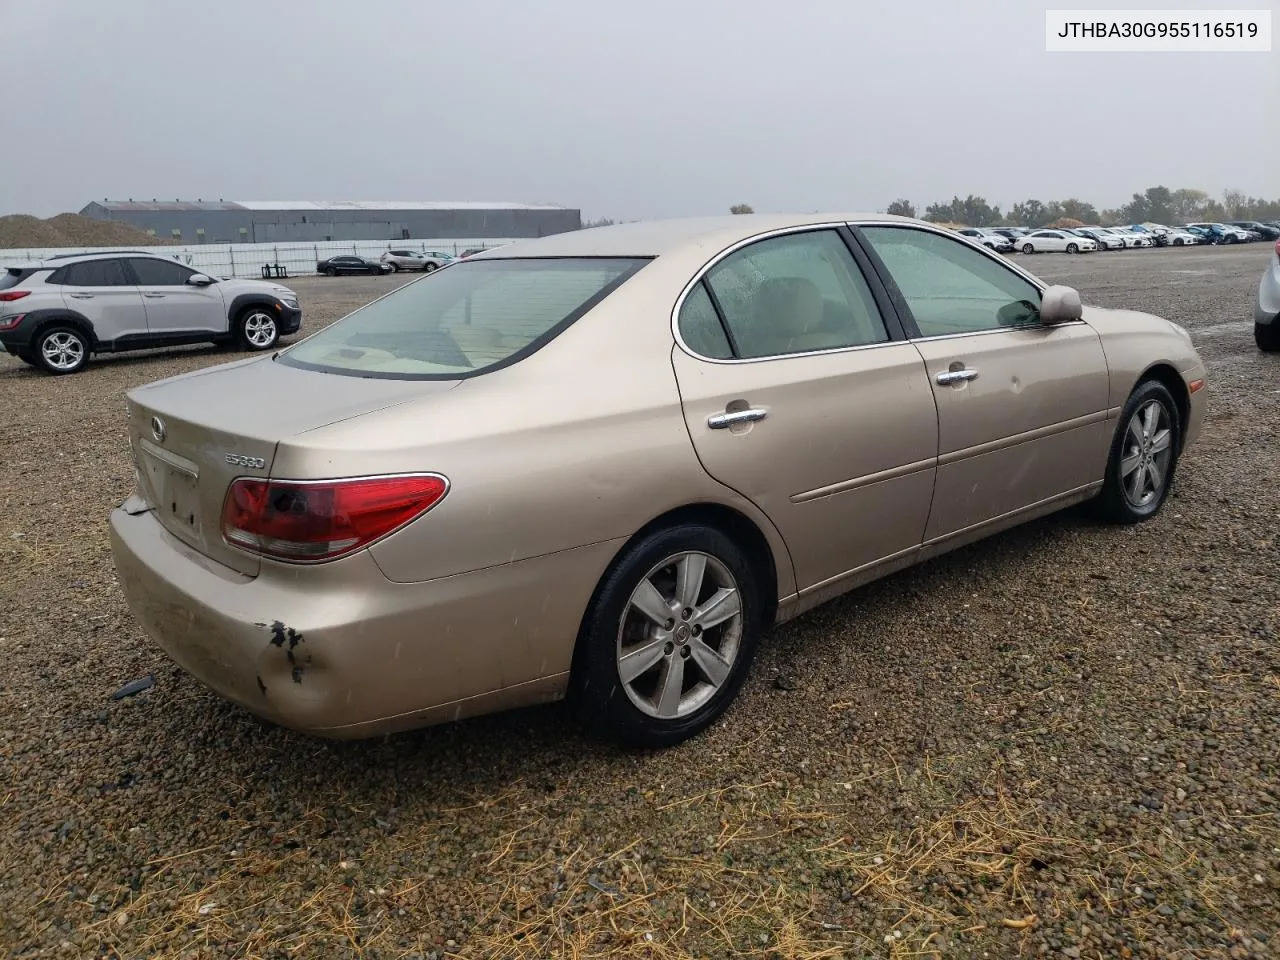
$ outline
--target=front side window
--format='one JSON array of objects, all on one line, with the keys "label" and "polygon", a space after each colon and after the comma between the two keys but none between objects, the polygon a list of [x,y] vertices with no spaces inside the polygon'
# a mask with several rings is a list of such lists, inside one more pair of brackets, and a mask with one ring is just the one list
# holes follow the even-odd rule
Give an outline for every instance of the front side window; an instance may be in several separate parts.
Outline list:
[{"label": "front side window", "polygon": [[284,352],[279,360],[290,365],[342,374],[405,379],[457,379],[512,362],[542,346],[624,282],[648,261],[641,258],[559,258],[468,261],[431,273],[358,310]]},{"label": "front side window", "polygon": [[195,272],[176,262],[146,258],[132,258],[130,264],[140,286],[183,286]]},{"label": "front side window", "polygon": [[871,226],[862,228],[860,232],[881,259],[906,302],[923,337],[931,337],[1038,324],[1041,293],[1033,284],[1000,264],[995,259],[955,239],[929,231],[901,227]]},{"label": "front side window", "polygon": [[759,358],[887,342],[889,335],[861,271],[841,237],[833,230],[816,230],[768,238],[743,247],[714,266],[705,278],[721,309],[740,358]]}]

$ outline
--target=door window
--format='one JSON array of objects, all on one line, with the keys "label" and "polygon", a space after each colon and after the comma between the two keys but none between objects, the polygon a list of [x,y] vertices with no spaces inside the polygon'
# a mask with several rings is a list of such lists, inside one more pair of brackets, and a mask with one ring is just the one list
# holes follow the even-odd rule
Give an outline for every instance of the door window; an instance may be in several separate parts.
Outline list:
[{"label": "door window", "polygon": [[183,286],[195,272],[178,263],[159,259],[141,258],[134,258],[129,261],[139,286]]},{"label": "door window", "polygon": [[1031,283],[983,253],[958,240],[929,231],[902,227],[877,226],[861,228],[861,233],[880,258],[907,303],[922,337],[933,337],[1038,324],[1041,292]]},{"label": "door window", "polygon": [[705,279],[714,295],[740,358],[759,358],[888,342],[889,336],[866,281],[841,237],[832,229],[783,235],[755,242],[731,254],[710,270]]},{"label": "door window", "polygon": [[731,359],[734,354],[718,314],[707,292],[703,282],[699,282],[690,292],[682,305],[678,321],[679,330],[682,338],[691,351],[701,356],[714,359]]},{"label": "door window", "polygon": [[72,264],[57,272],[61,275],[56,279],[50,277],[50,282],[72,286],[95,287],[130,286],[120,260],[107,259]]}]

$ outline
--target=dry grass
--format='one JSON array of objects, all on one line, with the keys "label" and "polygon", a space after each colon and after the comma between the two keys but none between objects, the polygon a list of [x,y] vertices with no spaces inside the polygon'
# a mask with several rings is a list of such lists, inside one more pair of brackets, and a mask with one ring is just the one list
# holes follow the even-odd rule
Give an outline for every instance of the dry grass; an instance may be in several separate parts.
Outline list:
[{"label": "dry grass", "polygon": [[[99,944],[103,956],[211,957],[231,942],[243,958],[314,956],[403,957],[407,941],[422,955],[435,949],[441,957],[691,960],[698,958],[766,957],[805,960],[841,957],[944,958],[958,941],[1008,957],[1030,950],[1030,936],[1046,921],[1070,933],[1084,914],[1124,927],[1133,943],[1147,939],[1156,907],[1143,890],[1194,890],[1211,912],[1237,881],[1202,868],[1167,830],[1118,845],[1063,836],[1037,795],[1038,782],[1010,784],[998,761],[967,800],[945,803],[910,831],[886,831],[863,843],[851,821],[857,782],[800,786],[779,775],[686,798],[643,794],[645,819],[658,829],[600,853],[574,842],[591,816],[610,817],[613,811],[573,812],[561,819],[549,846],[546,814],[533,809],[518,786],[506,795],[438,813],[436,820],[393,840],[365,862],[342,862],[304,871],[306,836],[323,825],[307,818],[276,839],[298,843],[292,851],[227,855],[197,884],[191,863],[209,853],[201,848],[153,860],[143,891],[98,890],[114,906],[81,929],[84,944]],[[896,782],[919,798],[947,796],[962,780],[934,760],[908,770],[890,758],[861,779]],[[442,835],[475,818],[492,840],[457,868],[437,872],[431,868]],[[687,850],[663,848],[663,822],[685,837],[701,834],[706,840]],[[1267,820],[1250,827],[1267,843],[1279,842]],[[318,873],[324,878],[308,888],[288,877]],[[846,902],[856,906],[862,929],[841,910]],[[439,912],[442,899],[454,905],[448,917]],[[874,929],[865,928],[867,915],[879,917]]]}]

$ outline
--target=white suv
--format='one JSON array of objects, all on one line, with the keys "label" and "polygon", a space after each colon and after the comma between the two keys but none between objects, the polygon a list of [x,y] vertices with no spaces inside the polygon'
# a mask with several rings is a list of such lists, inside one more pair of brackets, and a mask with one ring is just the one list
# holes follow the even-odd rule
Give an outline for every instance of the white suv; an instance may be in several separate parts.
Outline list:
[{"label": "white suv", "polygon": [[298,332],[302,317],[296,292],[270,281],[210,277],[169,258],[138,252],[112,252],[66,256],[8,268],[0,277],[0,344],[7,352],[54,375],[82,371],[91,354],[204,342],[233,342],[252,352],[274,348],[280,336]]},{"label": "white suv", "polygon": [[381,261],[391,266],[394,271],[415,269],[430,272],[451,262],[453,258],[447,254],[428,251],[416,251],[400,249],[394,249],[386,251],[381,257]]}]

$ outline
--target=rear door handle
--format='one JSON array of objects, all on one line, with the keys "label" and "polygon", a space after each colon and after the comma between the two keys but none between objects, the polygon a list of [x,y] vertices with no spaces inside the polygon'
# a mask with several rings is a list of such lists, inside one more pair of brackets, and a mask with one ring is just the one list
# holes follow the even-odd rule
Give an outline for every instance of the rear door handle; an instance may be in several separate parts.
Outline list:
[{"label": "rear door handle", "polygon": [[740,423],[748,423],[763,420],[767,415],[767,411],[758,407],[742,410],[722,413],[713,415],[708,418],[708,426],[712,429],[724,429]]},{"label": "rear door handle", "polygon": [[970,381],[978,378],[978,370],[970,368],[955,370],[949,370],[938,373],[935,378],[937,383],[941,385],[947,385],[965,381]]},{"label": "rear door handle", "polygon": [[94,298],[94,295],[85,293],[70,293],[69,296],[76,299],[90,299]]},{"label": "rear door handle", "polygon": [[167,295],[160,293],[145,293],[142,295],[146,298],[150,298],[154,299],[157,298],[163,298]]}]

